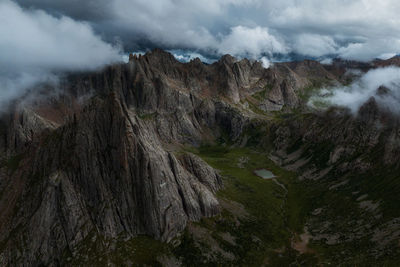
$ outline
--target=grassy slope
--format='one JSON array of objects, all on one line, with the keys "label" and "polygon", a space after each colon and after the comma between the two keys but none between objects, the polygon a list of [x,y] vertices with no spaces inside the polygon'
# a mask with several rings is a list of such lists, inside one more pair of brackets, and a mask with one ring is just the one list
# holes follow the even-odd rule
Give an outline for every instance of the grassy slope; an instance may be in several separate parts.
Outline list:
[{"label": "grassy slope", "polygon": [[[95,264],[99,266],[106,266],[108,261],[122,266],[128,262],[138,266],[148,265],[153,266],[158,266],[157,256],[166,255],[173,255],[181,260],[185,266],[260,266],[264,264],[275,266],[286,266],[292,263],[310,266],[316,265],[318,259],[312,255],[301,255],[291,248],[291,239],[294,233],[301,233],[304,226],[307,202],[302,185],[295,178],[295,174],[287,171],[275,165],[264,153],[247,148],[234,148],[228,149],[222,146],[206,146],[199,149],[189,149],[201,157],[220,172],[223,177],[225,188],[217,193],[220,199],[242,203],[249,215],[245,217],[237,219],[234,210],[223,210],[221,215],[211,218],[205,218],[194,225],[208,231],[220,248],[236,256],[234,260],[225,259],[219,252],[211,252],[210,245],[194,237],[189,229],[173,242],[181,245],[164,244],[146,237],[140,237],[125,241],[120,240],[115,245],[114,251],[109,249],[112,243],[99,237],[91,237],[81,243],[80,256],[74,257],[66,252],[65,258],[69,264]],[[259,168],[266,168],[270,170],[276,175],[279,182],[285,186],[288,192],[271,180],[264,180],[254,175],[253,171]],[[235,241],[235,245],[225,241],[222,237],[222,233],[230,233]],[[248,163],[243,164],[243,169],[238,166],[239,158],[248,157]]]},{"label": "grassy slope", "polygon": [[[265,262],[272,266],[286,266],[292,264],[302,265],[379,266],[396,266],[400,259],[400,249],[396,239],[383,248],[378,247],[382,245],[373,241],[374,231],[386,228],[379,227],[392,220],[400,217],[398,202],[400,194],[399,174],[392,168],[385,167],[378,158],[370,159],[375,165],[370,172],[362,174],[353,172],[341,172],[333,168],[323,179],[299,181],[294,173],[288,172],[271,162],[265,154],[250,148],[228,148],[220,146],[202,147],[195,152],[215,168],[220,170],[225,179],[226,188],[219,193],[219,197],[233,200],[243,204],[254,219],[250,222],[245,222],[246,230],[233,227],[224,230],[240,236],[247,232],[261,239],[261,244],[253,247],[248,238],[242,239],[234,253],[242,258],[232,265],[257,266]],[[330,223],[329,228],[322,231],[329,236],[339,235],[337,242],[329,244],[328,239],[312,240],[308,246],[313,253],[300,255],[290,247],[290,239],[302,233],[305,223],[313,229],[324,229],[323,224]],[[333,148],[331,143],[303,144],[294,139],[291,153],[301,146],[307,149],[304,156],[311,157],[311,163],[321,169],[326,167],[330,152]],[[253,170],[259,168],[267,168],[279,176],[278,180],[289,190],[286,198],[282,189],[270,180],[263,180],[253,175]],[[366,200],[379,203],[379,207],[375,212],[361,208],[358,198],[364,194],[368,196]],[[213,230],[214,235],[219,232],[218,226],[223,220],[203,219],[209,223],[204,224]],[[237,164],[242,157],[249,157],[249,163],[240,169]],[[319,215],[312,215],[312,211],[323,207],[323,212]],[[336,189],[329,189],[333,185],[347,181]],[[382,251],[376,254],[377,248]]]},{"label": "grassy slope", "polygon": [[[235,259],[228,259],[219,252],[212,249],[209,244],[192,235],[190,229],[175,241],[181,245],[175,246],[160,243],[149,238],[142,237],[119,243],[115,252],[107,257],[113,262],[119,263],[124,259],[140,266],[144,264],[157,265],[156,257],[163,254],[176,256],[187,266],[287,266],[291,265],[300,266],[330,265],[339,266],[396,266],[399,259],[398,251],[390,251],[377,259],[368,253],[373,246],[368,235],[356,240],[340,242],[339,244],[327,245],[326,240],[312,241],[309,246],[311,253],[301,254],[291,248],[291,238],[297,239],[307,222],[317,226],[331,221],[329,233],[342,233],[344,237],[352,234],[352,230],[357,228],[356,220],[361,219],[376,226],[400,215],[397,205],[399,192],[398,174],[377,167],[374,173],[368,173],[362,176],[355,174],[342,174],[332,171],[323,179],[315,181],[309,180],[298,181],[295,173],[286,171],[269,160],[267,154],[255,146],[259,140],[260,128],[265,136],[264,125],[245,133],[252,137],[249,142],[254,141],[253,147],[241,148],[218,145],[187,149],[200,156],[213,167],[219,170],[224,180],[225,188],[217,194],[220,199],[233,201],[243,204],[250,216],[241,219],[238,226],[235,211],[226,209],[219,216],[204,219],[195,225],[207,230],[210,236],[223,250],[236,256]],[[321,168],[325,168],[331,145],[326,143],[307,145],[298,140],[293,140],[293,144],[289,149],[288,154],[305,145],[308,149],[305,157],[311,157],[314,164]],[[383,217],[379,220],[375,220],[370,213],[360,209],[357,197],[364,193],[369,195],[369,199],[375,200],[384,199],[381,206]],[[278,181],[286,187],[288,193],[271,180],[264,180],[254,175],[253,170],[265,167],[278,176]],[[351,181],[337,190],[327,190],[333,184],[347,179]],[[228,243],[221,236],[225,233],[230,233],[236,244]],[[312,211],[318,208],[323,208],[324,212],[318,216],[311,216]],[[248,162],[239,167],[238,163],[241,158],[248,158]],[[360,191],[359,195],[352,195],[356,191]]]},{"label": "grassy slope", "polygon": [[[187,266],[260,266],[264,264],[271,266],[314,266],[318,265],[365,266],[396,266],[398,254],[393,253],[377,259],[367,253],[372,246],[369,237],[328,246],[325,241],[311,241],[309,245],[311,253],[301,254],[291,248],[291,238],[297,238],[302,233],[306,222],[309,222],[311,212],[317,208],[323,207],[325,211],[319,217],[314,215],[312,224],[317,225],[332,221],[329,231],[350,235],[352,229],[357,227],[354,223],[357,218],[376,224],[380,222],[373,219],[369,213],[360,209],[356,200],[357,196],[350,197],[355,190],[370,194],[370,197],[379,198],[397,174],[379,173],[384,175],[376,185],[378,186],[374,191],[371,182],[376,181],[377,176],[357,177],[346,176],[341,179],[351,178],[349,183],[338,190],[326,190],[338,178],[333,171],[326,179],[315,181],[305,180],[300,182],[294,173],[286,171],[269,160],[266,153],[250,148],[230,148],[226,146],[216,145],[214,146],[204,146],[197,149],[191,148],[190,151],[197,154],[213,167],[219,170],[224,179],[225,188],[218,193],[219,199],[230,200],[243,204],[250,216],[239,219],[240,226],[236,222],[234,210],[224,210],[221,215],[211,218],[205,218],[195,225],[208,230],[209,235],[223,250],[236,256],[234,260],[225,259],[219,252],[212,252],[210,245],[197,238],[188,230],[176,240],[181,245],[175,246],[160,243],[149,238],[141,237],[118,243],[114,252],[106,257],[113,262],[120,263],[129,261],[140,266],[146,264],[153,266],[158,264],[157,257],[161,255],[173,255],[178,258]],[[278,176],[277,180],[287,188],[287,192],[271,180],[264,180],[254,175],[253,171],[260,168],[268,169]],[[384,205],[382,222],[397,216],[398,207]],[[222,239],[222,233],[230,233],[236,244],[235,246]],[[248,162],[239,167],[239,159],[248,158]],[[397,187],[390,186],[396,193]]]},{"label": "grassy slope", "polygon": [[[237,266],[259,266],[267,263],[274,266],[284,266],[292,263],[314,265],[318,262],[314,255],[301,255],[292,249],[290,243],[293,233],[302,233],[308,205],[304,186],[296,180],[294,173],[286,171],[273,163],[264,153],[247,148],[234,148],[230,149],[220,146],[206,147],[199,148],[197,154],[213,167],[221,171],[224,178],[225,188],[217,195],[223,199],[228,199],[243,204],[251,217],[241,221],[241,225],[237,227],[231,222],[232,214],[226,209],[221,217],[202,219],[201,226],[212,230],[213,236],[218,236],[219,233],[228,232],[236,238],[237,246],[227,247],[238,259],[232,262],[216,261],[215,264],[223,264]],[[280,186],[271,180],[264,180],[254,175],[253,170],[265,167],[278,176],[278,181],[286,187],[287,192]],[[241,169],[238,165],[239,159],[248,157],[248,163],[244,164]],[[204,265],[212,265],[211,261]],[[198,264],[202,262],[191,262]]]}]

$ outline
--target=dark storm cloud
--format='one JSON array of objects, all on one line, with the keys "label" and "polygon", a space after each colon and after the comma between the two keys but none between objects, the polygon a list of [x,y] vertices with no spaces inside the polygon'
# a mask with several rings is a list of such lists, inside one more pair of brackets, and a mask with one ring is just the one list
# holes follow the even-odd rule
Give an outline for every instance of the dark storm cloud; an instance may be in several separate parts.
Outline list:
[{"label": "dark storm cloud", "polygon": [[22,0],[18,1],[0,0],[0,98],[5,99],[18,94],[31,85],[44,80],[54,80],[53,71],[92,69],[121,59],[121,50],[115,47],[118,43],[126,52],[159,47],[187,53],[177,55],[182,60],[198,55],[203,55],[205,60],[227,53],[240,57],[248,57],[262,60],[266,67],[277,57],[289,57],[293,55],[317,58],[324,62],[329,62],[329,58],[336,56],[348,59],[369,60],[377,57],[386,58],[400,53],[400,18],[397,13],[400,7],[400,2],[395,0],[374,1],[370,0],[283,0],[279,1],[265,0],[95,0]]},{"label": "dark storm cloud", "polygon": [[105,19],[111,15],[109,11],[113,1],[99,0],[71,0],[67,1],[63,0],[20,0],[15,2],[19,3],[22,6],[28,8],[39,8],[44,10],[55,15],[60,14],[68,16],[78,20],[93,21],[99,21]]},{"label": "dark storm cloud", "polygon": [[387,57],[400,52],[400,23],[397,11],[400,7],[400,3],[395,0],[374,1],[370,0],[328,0],[324,1],[314,0],[283,0],[279,1],[265,0],[205,0],[201,1],[189,0],[112,0],[108,1],[48,0],[21,0],[24,6],[46,9],[55,14],[64,14],[79,20],[89,21],[99,34],[104,34],[110,42],[117,37],[121,39],[127,49],[139,46],[160,46],[166,48],[186,48],[216,54],[229,53],[239,56],[258,57],[275,53],[286,53],[290,52],[313,57],[323,57],[327,55],[335,55],[350,59],[367,60],[377,57]]}]

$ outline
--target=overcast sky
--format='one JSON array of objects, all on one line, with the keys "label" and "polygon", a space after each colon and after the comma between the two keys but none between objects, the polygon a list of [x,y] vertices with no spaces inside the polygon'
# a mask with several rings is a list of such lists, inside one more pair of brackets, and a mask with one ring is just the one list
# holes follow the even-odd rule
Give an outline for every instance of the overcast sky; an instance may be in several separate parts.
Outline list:
[{"label": "overcast sky", "polygon": [[319,57],[334,55],[350,59],[367,60],[378,57],[385,57],[400,53],[400,1],[393,0],[263,0],[104,0],[22,0],[18,2],[27,8],[43,9],[56,16],[68,16],[75,20],[88,22],[96,32],[109,42],[122,41],[125,50],[133,50],[146,47],[181,48],[193,49],[214,54],[230,53],[238,56],[258,57],[262,54],[285,53],[292,52],[306,56]]},{"label": "overcast sky", "polygon": [[0,0],[0,85],[3,89],[0,94],[11,94],[19,87],[49,78],[54,71],[93,69],[115,61],[120,61],[123,53],[159,47],[169,49],[191,51],[197,55],[218,56],[228,53],[238,57],[261,58],[266,62],[277,55],[297,55],[320,59],[339,57],[366,61],[377,57],[387,58],[400,53],[400,1],[396,0],[263,0],[88,0],[18,0]]}]

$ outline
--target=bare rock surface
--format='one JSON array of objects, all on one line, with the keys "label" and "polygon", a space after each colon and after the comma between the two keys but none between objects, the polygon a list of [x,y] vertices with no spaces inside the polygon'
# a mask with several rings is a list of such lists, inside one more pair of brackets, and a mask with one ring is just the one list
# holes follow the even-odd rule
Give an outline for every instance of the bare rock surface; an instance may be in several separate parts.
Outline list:
[{"label": "bare rock surface", "polygon": [[[250,129],[256,130],[256,119],[270,118],[263,111],[277,111],[304,106],[301,96],[308,88],[327,82],[334,84],[344,75],[343,62],[338,61],[328,68],[315,61],[279,63],[265,70],[259,61],[239,60],[227,55],[209,66],[197,59],[187,63],[180,63],[169,53],[156,49],[142,56],[131,56],[128,63],[109,66],[96,72],[67,74],[58,87],[63,94],[21,107],[18,103],[8,112],[0,115],[0,266],[53,266],[66,265],[65,257],[78,257],[80,244],[94,239],[98,240],[145,235],[167,242],[179,235],[189,222],[216,215],[224,208],[235,212],[236,223],[240,224],[240,217],[250,216],[241,204],[224,200],[218,201],[215,194],[223,187],[220,175],[196,155],[189,153],[178,153],[184,145],[198,146],[205,142],[223,137],[245,145],[253,136],[244,133]],[[399,147],[398,122],[378,107],[372,98],[360,110],[356,118],[341,109],[300,119],[288,119],[286,123],[278,123],[266,119],[265,136],[255,135],[258,139],[270,138],[276,161],[317,180],[330,174],[333,165],[340,171],[351,169],[366,173],[372,165],[358,154],[356,143],[367,153],[379,147],[386,164],[398,164]],[[335,245],[341,235],[324,232],[326,227],[321,226],[321,239],[326,238]],[[397,227],[390,231],[374,231],[374,240],[380,240],[392,233],[398,236]],[[375,202],[360,202],[365,209],[375,211]],[[331,182],[332,191],[337,191],[348,184]],[[381,62],[361,66],[366,70]],[[285,154],[297,141],[298,145],[292,152]],[[314,238],[317,227],[309,228]],[[314,144],[323,144],[324,151]],[[313,154],[323,155],[316,159]]]}]

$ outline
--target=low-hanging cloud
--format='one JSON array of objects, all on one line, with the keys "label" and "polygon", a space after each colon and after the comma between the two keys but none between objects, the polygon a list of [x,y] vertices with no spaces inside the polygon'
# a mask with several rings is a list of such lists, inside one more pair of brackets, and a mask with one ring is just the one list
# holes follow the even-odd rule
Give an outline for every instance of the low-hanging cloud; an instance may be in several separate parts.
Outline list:
[{"label": "low-hanging cloud", "polygon": [[55,73],[64,71],[83,70],[92,70],[109,63],[121,60],[119,49],[105,42],[93,32],[92,28],[87,23],[79,22],[65,16],[55,17],[41,10],[31,9],[27,10],[22,8],[14,2],[7,0],[2,0],[0,4],[0,103],[1,107],[11,99],[23,94],[28,88],[40,82],[54,82],[56,78]]},{"label": "low-hanging cloud", "polygon": [[335,53],[338,47],[338,46],[335,42],[332,37],[315,34],[299,34],[295,39],[294,47],[294,51],[302,55],[318,57]]},{"label": "low-hanging cloud", "polygon": [[[395,0],[356,0],[352,1],[342,0],[284,0],[280,1],[266,0],[207,0],[203,1],[191,0],[90,0],[86,1],[70,0],[20,0],[17,4],[11,0],[3,0],[0,4],[0,83],[2,87],[1,95],[14,95],[28,85],[40,81],[54,81],[52,74],[56,71],[87,69],[95,68],[120,59],[120,51],[109,43],[116,39],[121,40],[126,52],[133,51],[145,51],[149,48],[159,47],[174,51],[179,60],[186,61],[198,57],[207,62],[211,62],[217,57],[226,53],[239,57],[247,57],[261,60],[266,68],[270,66],[270,62],[284,54],[284,58],[290,57],[293,53],[317,59],[327,65],[333,57],[366,61],[376,58],[386,58],[400,54],[400,19],[398,13],[400,2]],[[369,97],[373,95],[376,89],[372,80],[384,84],[383,78],[395,82],[395,76],[382,74],[394,72],[389,70],[373,70],[349,87],[334,89],[328,100],[356,109]],[[391,82],[390,89],[395,95],[397,91]],[[383,96],[376,96],[381,101],[390,101]]]},{"label": "low-hanging cloud", "polygon": [[317,104],[340,106],[349,108],[354,114],[358,111],[362,105],[368,101],[373,96],[377,103],[382,108],[398,114],[400,114],[400,67],[393,67],[380,68],[371,70],[364,74],[358,79],[348,86],[340,87],[326,88],[321,90],[318,95],[312,97],[309,104],[313,105]]},{"label": "low-hanging cloud", "polygon": [[274,36],[270,34],[267,28],[256,27],[254,28],[249,28],[241,26],[237,26],[232,28],[230,33],[222,38],[221,42],[218,43],[218,51],[222,54],[244,55],[253,58],[259,58],[263,54],[267,54],[271,55],[275,53],[279,53],[283,54],[288,52],[288,49],[283,42],[279,40]]},{"label": "low-hanging cloud", "polygon": [[130,51],[138,47],[143,50],[143,46],[156,46],[169,49],[186,49],[209,54],[231,53],[237,56],[259,57],[275,53],[296,53],[312,57],[325,58],[327,55],[366,61],[376,58],[400,53],[400,18],[398,14],[400,2],[396,0],[383,0],[379,1],[367,0],[304,0],[300,1],[294,0],[207,0],[203,1],[191,0],[101,0],[95,1],[59,0],[55,1],[43,0],[19,0],[25,6],[32,6],[45,9],[56,14],[65,14],[80,20],[86,20],[99,32],[103,34],[110,40],[118,36],[124,41],[125,48]]}]

